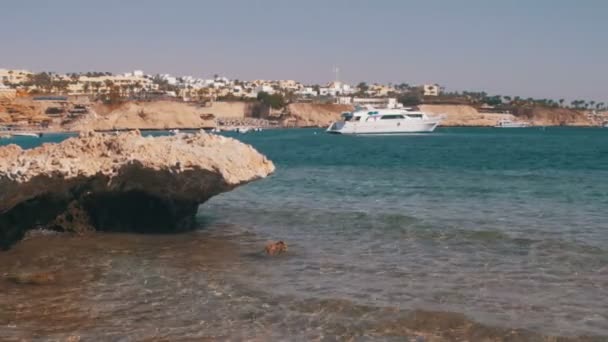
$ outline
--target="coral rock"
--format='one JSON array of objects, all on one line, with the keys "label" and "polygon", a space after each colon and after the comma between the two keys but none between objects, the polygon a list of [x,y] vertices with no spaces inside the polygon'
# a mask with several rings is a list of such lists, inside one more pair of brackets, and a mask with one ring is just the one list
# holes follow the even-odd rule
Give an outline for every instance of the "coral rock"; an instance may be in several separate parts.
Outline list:
[{"label": "coral rock", "polygon": [[265,177],[274,171],[274,164],[250,146],[233,139],[209,134],[184,134],[168,137],[142,137],[138,131],[115,135],[86,132],[57,144],[45,144],[37,148],[25,150],[13,145],[0,148],[0,243],[0,247],[6,248],[23,237],[26,230],[33,228],[44,228],[62,231],[108,230],[112,231],[165,232],[192,228],[195,222],[194,218],[199,204],[220,193],[225,192],[245,183]]}]

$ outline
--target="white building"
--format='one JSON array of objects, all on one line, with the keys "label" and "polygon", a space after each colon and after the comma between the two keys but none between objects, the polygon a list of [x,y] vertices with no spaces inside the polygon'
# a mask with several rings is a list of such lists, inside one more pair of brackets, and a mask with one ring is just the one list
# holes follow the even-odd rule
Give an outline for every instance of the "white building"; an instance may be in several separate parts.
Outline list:
[{"label": "white building", "polygon": [[316,96],[318,95],[317,91],[315,91],[313,87],[304,87],[301,89],[296,91],[295,93],[296,95],[309,97]]},{"label": "white building", "polygon": [[29,76],[33,74],[31,71],[25,70],[0,69],[0,82],[7,84],[10,83],[17,84],[22,83],[28,80]]},{"label": "white building", "polygon": [[354,92],[353,88],[349,85],[345,83],[338,81],[334,81],[329,83],[327,87],[328,89],[328,93],[333,96],[344,95],[352,94]]},{"label": "white building", "polygon": [[427,84],[423,85],[423,92],[424,96],[438,96],[440,93],[440,86],[436,84]]},{"label": "white building", "polygon": [[275,91],[273,87],[271,86],[262,84],[262,85],[257,86],[254,91],[257,94],[261,92],[265,92],[269,94],[273,94]]}]

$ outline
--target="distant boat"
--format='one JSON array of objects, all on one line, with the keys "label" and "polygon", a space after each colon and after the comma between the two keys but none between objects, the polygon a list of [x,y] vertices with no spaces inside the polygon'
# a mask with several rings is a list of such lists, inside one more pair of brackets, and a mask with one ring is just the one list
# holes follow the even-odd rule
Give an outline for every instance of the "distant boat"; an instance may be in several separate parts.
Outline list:
[{"label": "distant boat", "polygon": [[502,128],[520,128],[529,127],[530,125],[529,123],[525,122],[518,121],[514,121],[507,119],[502,119],[493,127]]},{"label": "distant boat", "polygon": [[42,137],[42,133],[24,132],[11,132],[10,135],[15,136],[31,137],[35,137],[38,138]]},{"label": "distant boat", "polygon": [[171,133],[169,134],[176,135],[180,133],[180,130],[178,129],[174,129],[169,131]]}]

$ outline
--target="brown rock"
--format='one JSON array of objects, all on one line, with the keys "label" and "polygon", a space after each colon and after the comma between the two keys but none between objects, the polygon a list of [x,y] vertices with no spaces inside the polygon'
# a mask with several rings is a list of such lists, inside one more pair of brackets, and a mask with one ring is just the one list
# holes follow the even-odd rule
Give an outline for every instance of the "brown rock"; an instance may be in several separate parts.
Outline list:
[{"label": "brown rock", "polygon": [[282,241],[278,241],[276,242],[272,242],[267,244],[265,248],[265,251],[267,255],[273,256],[281,254],[287,252],[288,248],[287,244]]},{"label": "brown rock", "polygon": [[48,272],[40,272],[38,273],[24,273],[12,274],[6,275],[6,279],[14,283],[24,285],[46,285],[55,282],[55,277],[52,273]]}]

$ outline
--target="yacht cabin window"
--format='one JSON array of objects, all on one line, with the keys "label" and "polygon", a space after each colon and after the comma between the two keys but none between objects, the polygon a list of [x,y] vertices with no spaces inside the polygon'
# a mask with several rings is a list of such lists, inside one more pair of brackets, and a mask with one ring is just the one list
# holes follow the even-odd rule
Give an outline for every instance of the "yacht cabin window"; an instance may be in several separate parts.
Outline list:
[{"label": "yacht cabin window", "polygon": [[381,120],[387,120],[398,119],[402,119],[404,118],[403,115],[383,115],[381,118]]}]

